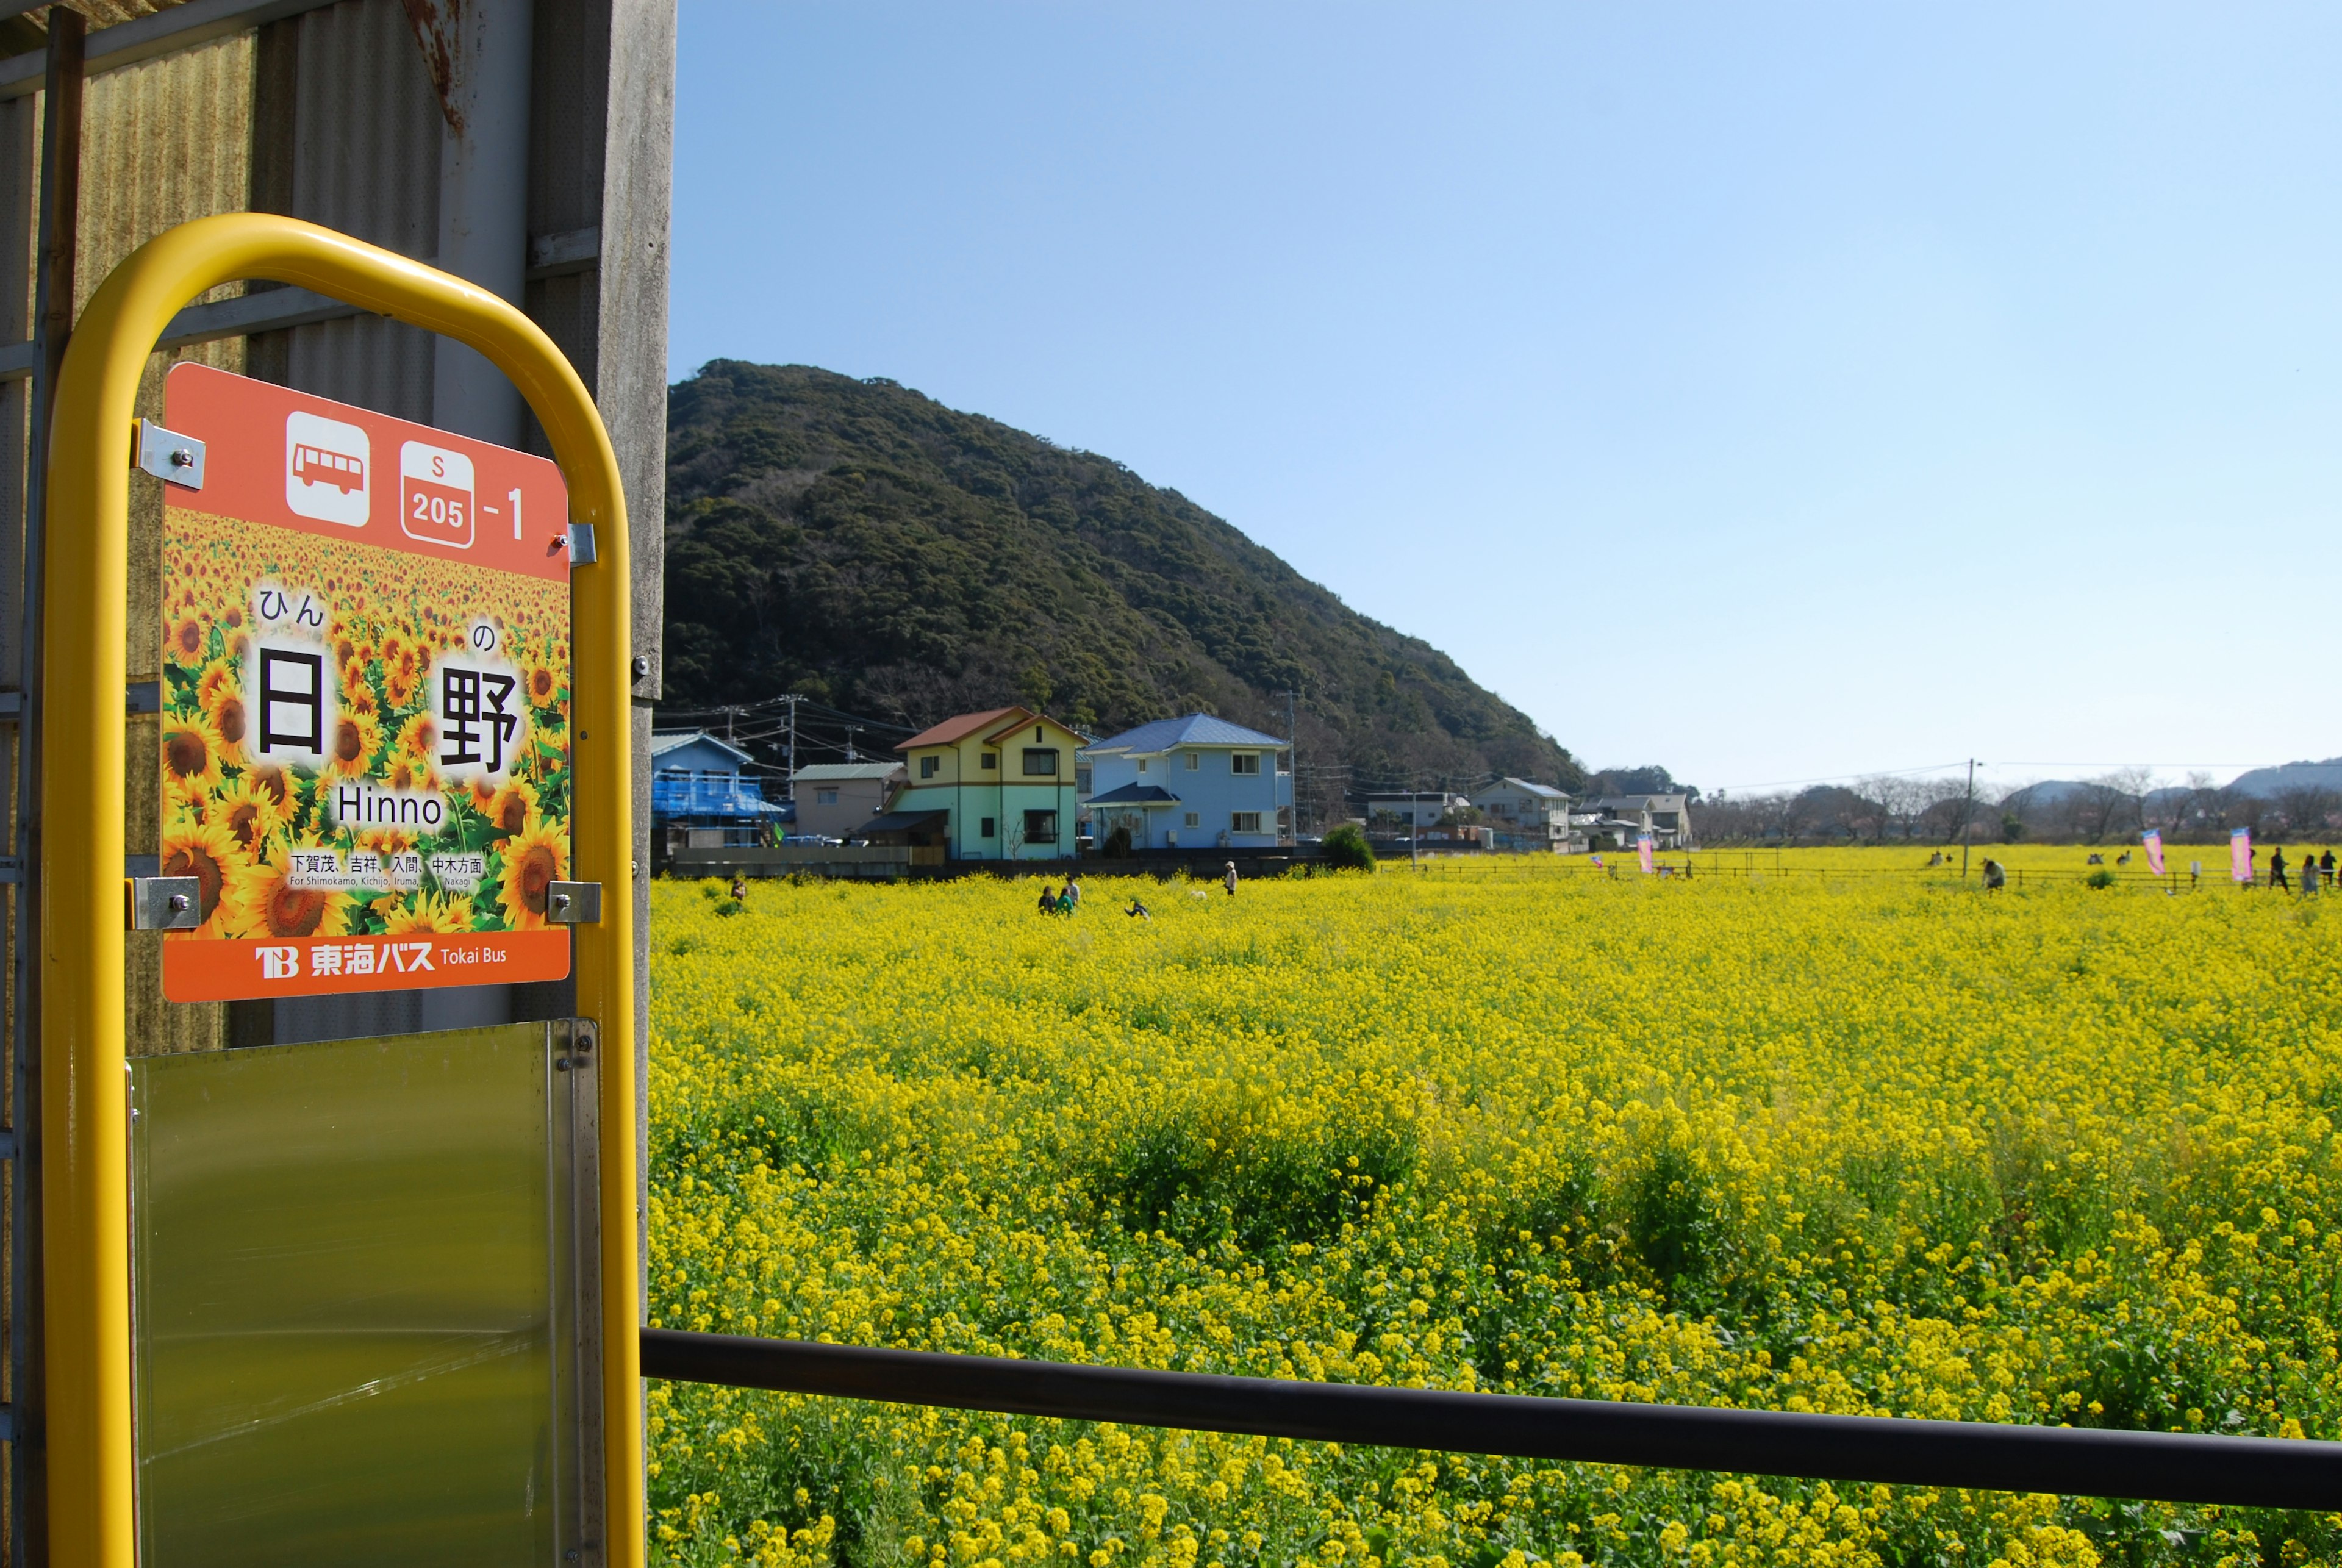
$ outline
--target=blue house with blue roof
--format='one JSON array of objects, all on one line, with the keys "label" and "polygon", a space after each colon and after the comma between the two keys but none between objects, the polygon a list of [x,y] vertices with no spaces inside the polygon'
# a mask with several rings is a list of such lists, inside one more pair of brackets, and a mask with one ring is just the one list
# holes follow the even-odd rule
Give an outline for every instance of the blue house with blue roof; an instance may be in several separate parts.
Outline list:
[{"label": "blue house with blue roof", "polygon": [[765,800],[760,780],[745,771],[756,764],[752,754],[736,744],[703,731],[655,733],[651,742],[653,824],[655,830],[680,832],[689,846],[753,845],[766,843],[777,826],[795,820],[790,804]]},{"label": "blue house with blue roof", "polygon": [[1091,792],[1082,803],[1091,820],[1092,841],[1102,844],[1116,826],[1127,827],[1134,849],[1270,848],[1291,841],[1292,789],[1288,742],[1200,713],[1141,725],[1089,745],[1078,754],[1091,773]]}]

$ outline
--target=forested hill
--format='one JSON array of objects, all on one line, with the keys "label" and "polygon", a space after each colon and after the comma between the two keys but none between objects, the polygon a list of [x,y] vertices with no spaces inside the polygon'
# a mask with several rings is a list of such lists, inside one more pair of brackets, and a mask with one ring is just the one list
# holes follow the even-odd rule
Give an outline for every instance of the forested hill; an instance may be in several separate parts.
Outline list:
[{"label": "forested hill", "polygon": [[1430,645],[1357,614],[1223,520],[1104,456],[1066,450],[986,418],[958,413],[887,380],[858,381],[815,368],[716,361],[670,391],[665,674],[667,704],[683,707],[749,701],[792,690],[836,707],[920,726],[955,713],[1024,701],[1096,734],[1196,709],[1282,734],[1287,688],[1297,691],[1304,761],[1351,764],[1362,783],[1417,771],[1457,776],[1498,771],[1574,787],[1581,775],[1570,754]]}]

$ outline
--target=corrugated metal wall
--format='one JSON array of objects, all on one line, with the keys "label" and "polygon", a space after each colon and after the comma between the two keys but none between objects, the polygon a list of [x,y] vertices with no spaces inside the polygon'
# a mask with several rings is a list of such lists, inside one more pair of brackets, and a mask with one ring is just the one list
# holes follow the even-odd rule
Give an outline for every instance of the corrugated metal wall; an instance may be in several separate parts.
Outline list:
[{"label": "corrugated metal wall", "polygon": [[[273,188],[255,188],[251,205],[313,221],[409,256],[428,260],[436,252],[442,119],[400,0],[344,0],[264,27],[256,45],[268,63],[253,124],[255,136],[290,152],[290,157],[261,168]],[[310,392],[425,424],[431,421],[435,338],[426,333],[376,317],[363,315],[256,337],[251,373]]]},{"label": "corrugated metal wall", "polygon": [[[437,250],[442,117],[400,0],[338,0],[255,29],[88,77],[75,293],[82,304],[120,259],[158,231],[195,216],[245,209],[300,215],[425,260]],[[604,404],[635,521],[636,644],[650,664],[636,684],[637,834],[646,833],[648,701],[656,695],[664,487],[666,255],[676,0],[535,0],[531,92],[530,235],[569,235],[619,223],[586,270],[529,282],[523,302]],[[155,356],[142,391],[141,413],[158,414],[161,369],[185,356],[424,423],[431,422],[435,339],[375,317],[355,316]],[[0,350],[30,338],[42,101],[35,95],[0,100]],[[134,933],[126,985],[134,1050],[195,1050],[286,1031],[265,1004],[179,1008],[160,1003],[158,940]],[[28,383],[0,379],[0,689],[22,685],[19,627]],[[155,677],[159,613],[159,497],[134,485],[129,653],[132,679]],[[153,853],[157,842],[155,721],[132,719],[127,781],[131,853]],[[360,998],[342,1024],[377,1032],[417,1026],[410,997]],[[168,0],[70,0],[98,27],[164,8]],[[646,1072],[647,974],[637,954],[636,1073]],[[12,750],[0,735],[0,813],[13,809]],[[524,998],[528,1016],[575,1006],[565,995]],[[632,891],[639,920],[646,914],[647,884],[638,871]],[[15,1180],[15,1164],[0,1161],[0,1183]],[[0,47],[29,46],[15,33]]]}]

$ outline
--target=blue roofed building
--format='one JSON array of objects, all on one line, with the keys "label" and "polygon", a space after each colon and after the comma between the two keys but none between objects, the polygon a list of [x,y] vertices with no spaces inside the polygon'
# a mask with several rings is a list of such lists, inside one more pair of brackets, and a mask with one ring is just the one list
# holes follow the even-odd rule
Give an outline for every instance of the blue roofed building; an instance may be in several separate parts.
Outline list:
[{"label": "blue roofed building", "polygon": [[1117,826],[1127,828],[1134,849],[1261,848],[1291,843],[1292,779],[1288,742],[1199,712],[1144,724],[1084,747],[1079,756],[1090,771],[1091,787],[1082,805],[1089,816],[1093,842],[1102,845]]},{"label": "blue roofed building", "polygon": [[671,840],[676,847],[714,847],[766,844],[794,816],[788,804],[764,799],[761,780],[746,771],[755,764],[752,754],[727,741],[699,730],[654,734],[651,744],[653,825],[656,837]]}]

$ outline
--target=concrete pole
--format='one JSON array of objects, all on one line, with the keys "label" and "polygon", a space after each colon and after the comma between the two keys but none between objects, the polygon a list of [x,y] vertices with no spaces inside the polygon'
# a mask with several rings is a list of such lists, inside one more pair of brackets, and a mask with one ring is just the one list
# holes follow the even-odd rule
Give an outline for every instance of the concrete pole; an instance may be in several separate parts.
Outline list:
[{"label": "concrete pole", "polygon": [[[445,51],[432,65],[445,67],[437,266],[520,305],[527,264],[527,187],[534,5],[531,0],[464,0],[460,5],[439,5],[429,38]],[[522,445],[525,428],[525,404],[517,390],[475,350],[442,337],[435,347],[433,422],[440,427],[515,448]]]}]

